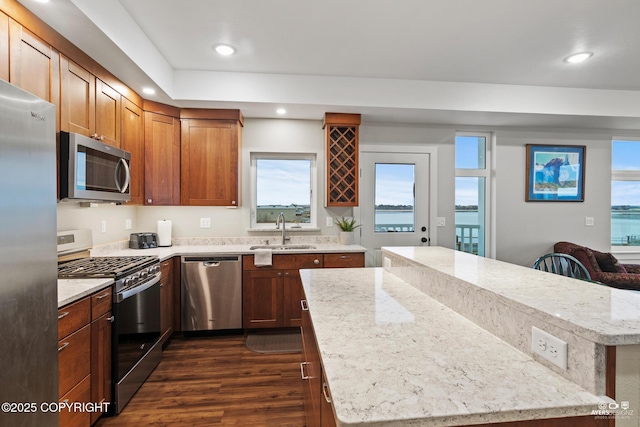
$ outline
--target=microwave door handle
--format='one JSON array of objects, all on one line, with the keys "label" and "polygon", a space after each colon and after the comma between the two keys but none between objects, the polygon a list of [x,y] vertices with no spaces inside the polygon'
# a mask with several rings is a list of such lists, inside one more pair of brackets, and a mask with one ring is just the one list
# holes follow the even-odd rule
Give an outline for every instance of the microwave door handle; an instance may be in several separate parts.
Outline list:
[{"label": "microwave door handle", "polygon": [[[114,174],[115,183],[117,188],[120,193],[125,193],[129,187],[130,181],[130,171],[129,166],[124,158],[121,158],[116,166]],[[121,186],[118,180],[118,173],[121,165],[124,165],[125,171],[125,182],[123,186]]]}]

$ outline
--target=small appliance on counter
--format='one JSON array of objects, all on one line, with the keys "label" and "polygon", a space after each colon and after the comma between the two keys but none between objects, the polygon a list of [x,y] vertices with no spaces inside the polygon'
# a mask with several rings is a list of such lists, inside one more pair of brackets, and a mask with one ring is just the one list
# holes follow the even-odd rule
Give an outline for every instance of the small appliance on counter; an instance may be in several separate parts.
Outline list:
[{"label": "small appliance on counter", "polygon": [[157,220],[157,226],[158,246],[167,247],[172,245],[171,237],[172,233],[172,222],[169,220]]},{"label": "small appliance on counter", "polygon": [[134,249],[141,249],[158,248],[158,236],[156,233],[146,232],[141,233],[133,233],[130,235],[129,248]]}]

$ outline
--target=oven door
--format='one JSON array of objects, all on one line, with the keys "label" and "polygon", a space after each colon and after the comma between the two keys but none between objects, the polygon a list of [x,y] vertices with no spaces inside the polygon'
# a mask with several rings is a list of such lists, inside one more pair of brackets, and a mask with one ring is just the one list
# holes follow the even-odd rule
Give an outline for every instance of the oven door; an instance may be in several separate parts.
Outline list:
[{"label": "oven door", "polygon": [[119,382],[160,339],[160,276],[159,274],[151,280],[134,288],[116,294],[116,301],[113,307],[115,320],[114,331],[114,381]]}]

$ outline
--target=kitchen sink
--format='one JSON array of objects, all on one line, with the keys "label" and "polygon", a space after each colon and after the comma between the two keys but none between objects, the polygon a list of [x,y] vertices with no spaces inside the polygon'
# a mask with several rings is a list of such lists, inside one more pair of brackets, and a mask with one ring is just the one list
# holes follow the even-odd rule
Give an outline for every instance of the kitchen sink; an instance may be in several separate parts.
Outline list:
[{"label": "kitchen sink", "polygon": [[252,246],[249,248],[250,250],[263,249],[270,249],[274,251],[293,250],[301,250],[316,249],[316,246],[310,245],[300,245],[293,244],[289,245],[262,245]]}]

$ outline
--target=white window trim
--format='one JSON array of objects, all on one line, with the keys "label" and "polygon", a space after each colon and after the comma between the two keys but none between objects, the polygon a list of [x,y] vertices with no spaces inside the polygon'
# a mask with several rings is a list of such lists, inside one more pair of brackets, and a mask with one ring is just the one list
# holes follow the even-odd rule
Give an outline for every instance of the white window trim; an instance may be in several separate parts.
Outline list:
[{"label": "white window trim", "polygon": [[455,133],[455,137],[462,136],[481,137],[485,137],[485,165],[484,169],[455,168],[455,177],[481,177],[485,178],[485,249],[485,258],[495,258],[496,251],[495,236],[493,231],[494,218],[495,206],[493,201],[495,193],[492,189],[495,188],[495,174],[492,173],[495,162],[495,152],[496,140],[495,135],[491,132],[478,132],[460,131]]},{"label": "white window trim", "polygon": [[[640,181],[640,170],[617,170],[612,169],[611,174],[611,181]],[[616,254],[640,254],[640,245],[636,246],[613,246],[612,244],[610,252]],[[640,136],[636,137],[613,137],[611,144],[611,154],[613,158],[613,141],[619,141],[640,142]],[[611,241],[611,232],[609,238]],[[620,259],[624,261],[624,258]]]},{"label": "white window trim", "polygon": [[[257,200],[257,159],[307,160],[311,161],[311,179],[310,183],[311,187],[310,202],[310,222],[299,224],[301,228],[295,228],[292,230],[306,230],[317,229],[317,219],[318,213],[316,196],[317,192],[317,157],[316,153],[288,153],[266,152],[250,152],[250,193],[251,201],[250,218],[251,230],[272,230],[276,231],[275,224],[259,224],[256,222]],[[287,230],[290,230],[292,224],[287,224]]]}]

